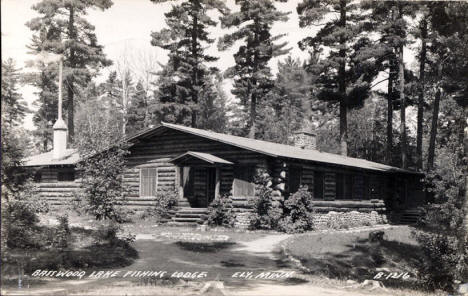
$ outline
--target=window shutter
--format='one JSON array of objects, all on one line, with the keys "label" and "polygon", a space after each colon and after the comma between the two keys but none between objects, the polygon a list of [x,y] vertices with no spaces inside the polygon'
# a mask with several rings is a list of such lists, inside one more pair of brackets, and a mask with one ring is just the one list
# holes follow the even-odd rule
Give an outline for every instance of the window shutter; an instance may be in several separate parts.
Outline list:
[{"label": "window shutter", "polygon": [[334,200],[336,197],[336,183],[335,174],[333,173],[325,173],[324,176],[324,199],[327,200]]}]

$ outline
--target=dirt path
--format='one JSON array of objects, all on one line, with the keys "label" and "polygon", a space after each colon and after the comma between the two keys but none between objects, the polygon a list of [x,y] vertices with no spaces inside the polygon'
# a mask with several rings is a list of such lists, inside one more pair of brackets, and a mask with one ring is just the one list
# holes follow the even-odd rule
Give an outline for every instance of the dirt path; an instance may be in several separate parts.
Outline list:
[{"label": "dirt path", "polygon": [[264,237],[252,241],[242,242],[238,242],[243,246],[233,249],[233,251],[244,252],[249,252],[249,253],[262,256],[275,257],[274,251],[278,250],[280,247],[280,243],[285,240],[292,236],[284,233],[279,235],[275,234],[276,235],[268,235]]}]

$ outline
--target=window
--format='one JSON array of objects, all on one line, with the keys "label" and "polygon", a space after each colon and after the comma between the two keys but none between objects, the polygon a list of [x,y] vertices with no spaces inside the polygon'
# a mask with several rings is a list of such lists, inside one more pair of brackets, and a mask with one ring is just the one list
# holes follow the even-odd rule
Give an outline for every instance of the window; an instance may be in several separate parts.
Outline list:
[{"label": "window", "polygon": [[364,177],[361,175],[354,175],[353,177],[353,181],[352,185],[353,189],[353,199],[362,200],[364,199],[365,195],[365,184]]},{"label": "window", "polygon": [[323,173],[321,172],[315,171],[314,174],[314,199],[323,199]]},{"label": "window", "polygon": [[289,193],[293,193],[297,192],[302,182],[302,167],[296,166],[292,166],[289,168],[288,187]]},{"label": "window", "polygon": [[73,182],[75,179],[75,172],[71,170],[69,171],[59,171],[57,175],[57,180],[60,182]]},{"label": "window", "polygon": [[249,197],[255,195],[255,184],[253,183],[254,175],[254,166],[234,166],[233,192],[233,196],[238,197]]},{"label": "window", "polygon": [[42,172],[40,171],[36,171],[34,175],[34,177],[33,181],[37,183],[40,183],[42,180]]},{"label": "window", "polygon": [[140,197],[152,197],[156,196],[157,188],[157,169],[155,168],[144,168],[140,169]]},{"label": "window", "polygon": [[344,193],[345,187],[344,189],[345,181],[345,175],[341,173],[337,173],[336,176],[336,199],[345,199],[345,191]]}]

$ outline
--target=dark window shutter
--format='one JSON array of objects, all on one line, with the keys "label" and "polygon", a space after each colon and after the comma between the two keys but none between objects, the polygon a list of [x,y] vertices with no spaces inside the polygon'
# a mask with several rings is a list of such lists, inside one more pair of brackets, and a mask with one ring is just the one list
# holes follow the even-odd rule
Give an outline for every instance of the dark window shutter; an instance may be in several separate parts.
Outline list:
[{"label": "dark window shutter", "polygon": [[327,200],[334,200],[336,197],[336,180],[335,173],[325,173],[324,176],[324,199]]},{"label": "dark window shutter", "polygon": [[293,194],[293,193],[297,192],[302,182],[302,167],[296,166],[291,166],[289,169],[288,183],[288,187],[289,193]]},{"label": "dark window shutter", "polygon": [[323,179],[323,173],[321,172],[315,171],[314,174],[314,199],[323,199],[323,193],[324,189],[323,184],[324,184]]}]

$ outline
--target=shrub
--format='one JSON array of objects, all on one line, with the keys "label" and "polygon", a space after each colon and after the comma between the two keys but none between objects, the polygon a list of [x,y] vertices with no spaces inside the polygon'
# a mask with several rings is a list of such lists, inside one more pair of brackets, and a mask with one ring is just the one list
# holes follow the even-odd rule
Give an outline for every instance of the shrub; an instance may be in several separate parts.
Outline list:
[{"label": "shrub", "polygon": [[285,214],[284,218],[280,220],[280,229],[286,232],[291,233],[295,233],[302,232],[313,229],[313,214],[312,195],[308,190],[307,186],[301,186],[296,193],[293,194],[284,202]]},{"label": "shrub", "polygon": [[454,290],[456,280],[464,282],[468,277],[468,243],[463,223],[464,214],[463,205],[465,201],[465,177],[467,166],[462,146],[458,139],[458,133],[452,132],[446,146],[438,149],[438,155],[432,171],[426,173],[427,190],[433,193],[433,202],[425,206],[425,214],[418,225],[418,230],[414,234],[422,249],[424,256],[418,268],[425,285],[430,288],[435,289]]},{"label": "shrub", "polygon": [[121,231],[121,229],[120,225],[116,223],[110,222],[111,223],[103,224],[99,225],[95,235],[95,239],[97,244],[108,243],[111,245],[115,245],[118,240],[117,234]]},{"label": "shrub", "polygon": [[271,184],[271,178],[266,174],[262,174],[257,176],[256,180],[255,197],[250,200],[249,202],[253,210],[252,214],[250,216],[250,229],[277,229],[278,225],[283,213],[281,202],[273,200],[273,189],[268,185]]},{"label": "shrub", "polygon": [[208,208],[207,221],[209,225],[216,225],[229,227],[233,227],[235,222],[235,216],[232,210],[232,205],[230,196],[221,196],[213,201]]},{"label": "shrub", "polygon": [[179,195],[177,190],[162,190],[157,192],[156,199],[154,206],[147,208],[141,218],[150,217],[154,217],[156,220],[161,221],[165,219],[170,219],[170,212],[177,204],[178,199]]},{"label": "shrub", "polygon": [[23,184],[22,191],[16,193],[11,200],[5,201],[2,205],[2,224],[5,223],[5,233],[2,233],[2,237],[5,237],[7,246],[11,248],[39,248],[41,240],[36,239],[41,229],[36,224],[39,222],[38,213],[44,213],[48,211],[48,204],[40,200],[35,197],[35,188],[31,183]]},{"label": "shrub", "polygon": [[71,232],[69,226],[69,222],[68,217],[69,216],[65,215],[63,216],[59,216],[58,219],[59,223],[55,229],[52,244],[52,246],[58,249],[63,249],[68,247],[68,245],[70,238]]},{"label": "shrub", "polygon": [[128,186],[124,183],[125,157],[129,152],[127,143],[114,143],[115,139],[108,138],[111,132],[106,132],[104,128],[98,128],[99,134],[94,134],[95,130],[85,126],[80,127],[76,142],[80,156],[83,160],[77,164],[77,169],[81,174],[80,190],[76,193],[76,197],[83,201],[84,211],[94,216],[96,220],[112,220],[119,223],[124,222],[125,213],[122,212],[122,205],[129,190]]}]

